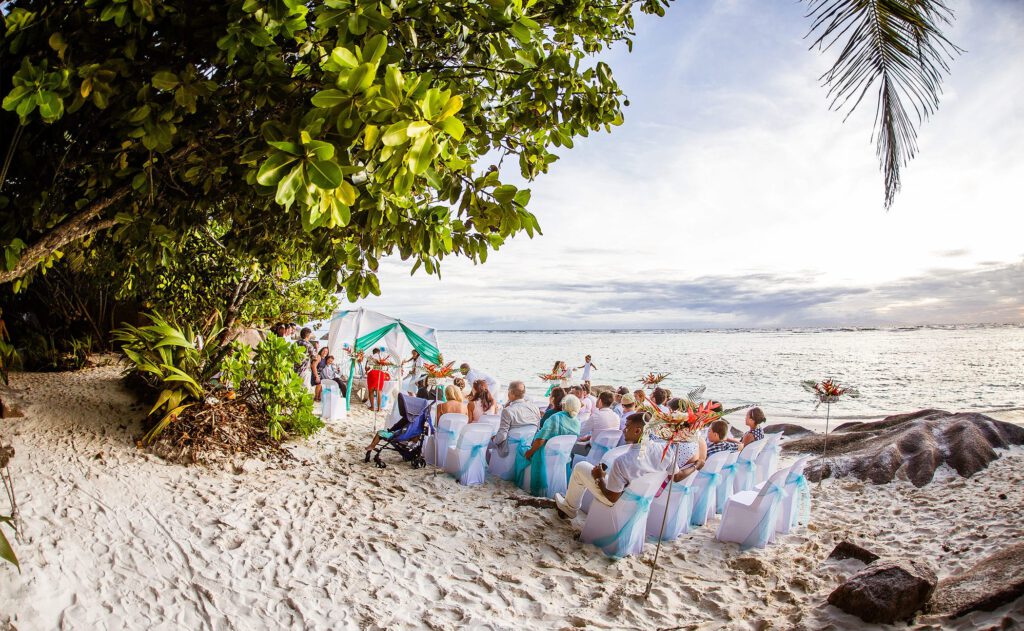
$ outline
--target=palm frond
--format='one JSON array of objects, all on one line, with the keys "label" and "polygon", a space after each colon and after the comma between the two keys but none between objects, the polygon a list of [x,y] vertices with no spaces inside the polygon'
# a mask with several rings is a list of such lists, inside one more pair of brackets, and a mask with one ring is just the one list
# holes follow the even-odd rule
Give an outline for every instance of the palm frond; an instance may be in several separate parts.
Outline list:
[{"label": "palm frond", "polygon": [[949,72],[948,61],[963,51],[949,40],[940,30],[951,24],[953,13],[942,0],[805,0],[809,6],[808,18],[812,20],[809,36],[816,37],[811,47],[825,52],[842,41],[842,49],[834,65],[820,78],[827,87],[832,109],[847,110],[847,118],[873,89],[878,93],[873,136],[885,182],[885,207],[890,208],[900,187],[900,171],[917,153],[917,126],[937,109],[943,75]]}]

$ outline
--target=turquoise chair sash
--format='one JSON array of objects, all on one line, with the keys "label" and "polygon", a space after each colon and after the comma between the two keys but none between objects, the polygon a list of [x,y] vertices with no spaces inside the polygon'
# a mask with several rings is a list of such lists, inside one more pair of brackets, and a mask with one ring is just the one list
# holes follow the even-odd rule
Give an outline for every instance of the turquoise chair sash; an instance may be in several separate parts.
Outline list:
[{"label": "turquoise chair sash", "polygon": [[462,463],[456,479],[461,482],[468,471],[470,466],[479,458],[480,458],[486,445],[485,443],[472,445],[468,458]]},{"label": "turquoise chair sash", "polygon": [[754,547],[765,547],[776,524],[777,512],[785,495],[784,489],[778,485],[772,484],[766,492],[769,499],[770,504],[769,508],[741,544],[741,550],[745,551]]},{"label": "turquoise chair sash", "polygon": [[795,476],[791,472],[786,480],[786,486],[795,485],[797,495],[795,499],[796,505],[791,515],[791,521],[790,526],[793,527],[801,523],[805,525],[809,523],[810,511],[810,493],[808,481],[802,473]]},{"label": "turquoise chair sash", "polygon": [[716,493],[717,501],[716,512],[720,514],[724,511],[724,506],[728,498],[729,492],[732,487],[733,482],[737,469],[737,463],[732,463],[722,467],[720,473],[722,477],[719,488],[724,489],[726,493]]},{"label": "turquoise chair sash", "polygon": [[[668,518],[663,532],[673,533],[681,529],[679,522],[683,515],[688,519],[692,513],[693,495],[692,485],[673,484],[673,489],[671,490],[672,497],[678,494],[682,496],[678,510],[674,511]],[[670,505],[666,502],[666,510],[670,510]],[[671,496],[666,499],[671,501]],[[666,490],[666,494],[671,491]]]},{"label": "turquoise chair sash", "polygon": [[700,471],[697,475],[707,479],[707,483],[704,490],[693,509],[691,516],[691,525],[696,526],[702,526],[705,522],[709,504],[717,494],[717,488],[720,477],[718,472],[711,473],[711,472]]},{"label": "turquoise chair sash", "polygon": [[615,558],[620,558],[624,555],[625,549],[629,544],[633,534],[633,530],[639,520],[643,519],[645,524],[653,497],[645,497],[631,491],[627,488],[617,502],[629,501],[635,504],[634,512],[618,531],[610,535],[596,539],[593,543],[604,551],[606,555]]}]

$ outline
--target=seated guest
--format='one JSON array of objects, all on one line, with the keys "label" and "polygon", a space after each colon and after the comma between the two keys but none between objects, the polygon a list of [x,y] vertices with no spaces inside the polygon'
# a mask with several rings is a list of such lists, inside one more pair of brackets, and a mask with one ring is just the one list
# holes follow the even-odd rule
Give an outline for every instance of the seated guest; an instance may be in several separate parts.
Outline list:
[{"label": "seated guest", "polygon": [[621,417],[623,413],[622,402],[622,397],[629,393],[628,389],[623,386],[618,388],[614,396],[614,401],[612,407],[613,411]]},{"label": "seated guest", "polygon": [[601,393],[594,411],[591,416],[581,423],[579,443],[589,442],[593,435],[606,430],[615,430],[619,429],[620,423],[620,418],[611,408],[614,398],[611,392],[606,391]]},{"label": "seated guest", "polygon": [[668,398],[666,390],[659,387],[656,387],[653,391],[650,398],[657,407],[663,412],[668,413],[669,410],[666,404]]},{"label": "seated guest", "polygon": [[627,418],[631,415],[636,412],[635,405],[635,397],[631,394],[627,393],[622,396],[621,400],[620,425],[619,429],[624,431]]},{"label": "seated guest", "polygon": [[727,440],[729,431],[729,423],[720,419],[711,423],[708,431],[707,444],[707,455],[710,456],[716,453],[726,451],[737,451],[739,447],[735,441]]},{"label": "seated guest", "polygon": [[561,411],[561,406],[562,402],[567,395],[566,390],[560,387],[555,387],[551,392],[549,399],[549,406],[541,418],[541,422],[545,421],[551,416]]},{"label": "seated guest", "polygon": [[574,385],[569,389],[569,393],[579,399],[581,403],[580,415],[586,417],[593,411],[592,407],[584,389],[581,385]]},{"label": "seated guest", "polygon": [[545,421],[530,446],[520,453],[516,463],[516,485],[521,485],[523,480],[526,467],[530,467],[530,493],[535,496],[546,496],[546,475],[544,459],[545,444],[552,438],[564,435],[578,436],[580,427],[578,417],[580,406],[580,400],[575,395],[568,395],[562,401],[562,411],[551,416]]},{"label": "seated guest", "polygon": [[584,383],[580,385],[582,386],[586,399],[581,401],[582,404],[581,413],[588,411],[592,414],[597,405],[597,396],[593,394],[591,386],[587,383]]},{"label": "seated guest", "polygon": [[453,385],[447,385],[444,392],[447,401],[436,405],[437,418],[440,419],[443,414],[452,413],[469,416],[469,411],[467,403],[464,400],[461,390]]},{"label": "seated guest", "polygon": [[508,403],[502,411],[498,431],[492,439],[492,445],[499,455],[508,456],[508,448],[507,439],[510,431],[520,427],[532,426],[536,429],[540,424],[540,413],[536,406],[525,400],[526,386],[522,381],[512,381],[509,386],[507,394],[508,398]]},{"label": "seated guest", "polygon": [[750,430],[743,435],[741,442],[741,447],[744,447],[750,443],[764,438],[764,433],[761,426],[765,423],[766,417],[762,410],[757,406],[748,410],[745,419],[745,424]]},{"label": "seated guest", "polygon": [[347,378],[339,371],[333,355],[328,355],[325,360],[324,367],[321,374],[322,379],[331,380],[335,382],[340,386],[341,396],[344,397],[347,391]]},{"label": "seated guest", "polygon": [[473,389],[467,401],[469,410],[469,423],[473,423],[478,421],[485,415],[494,415],[498,413],[499,408],[496,400],[490,391],[488,382],[482,379],[473,382]]},{"label": "seated guest", "polygon": [[643,434],[647,416],[645,413],[634,413],[626,420],[625,439],[630,449],[614,460],[606,473],[603,465],[596,466],[587,462],[581,462],[574,466],[568,485],[566,495],[556,494],[555,499],[558,514],[564,518],[573,519],[580,509],[585,491],[589,490],[596,500],[609,507],[614,505],[631,482],[646,474],[658,470],[651,467],[649,459],[641,457],[641,446],[639,442]]}]

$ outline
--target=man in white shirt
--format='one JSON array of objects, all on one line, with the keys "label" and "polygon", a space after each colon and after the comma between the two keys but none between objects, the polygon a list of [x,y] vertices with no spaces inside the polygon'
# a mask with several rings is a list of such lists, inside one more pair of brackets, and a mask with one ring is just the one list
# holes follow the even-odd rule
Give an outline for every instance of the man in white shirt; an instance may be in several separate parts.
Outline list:
[{"label": "man in white shirt", "polygon": [[492,445],[499,455],[508,456],[508,448],[507,439],[510,431],[518,427],[533,426],[536,430],[539,426],[541,414],[538,407],[525,400],[526,386],[522,381],[512,381],[508,389],[508,404],[502,409],[498,431],[492,439]]},{"label": "man in white shirt", "polygon": [[606,430],[618,430],[620,426],[620,418],[612,409],[614,395],[607,391],[601,393],[597,400],[597,404],[590,417],[581,423],[578,443],[589,443],[593,435]]},{"label": "man in white shirt", "polygon": [[580,462],[573,469],[565,496],[555,493],[556,508],[560,516],[570,519],[574,518],[580,509],[585,491],[589,490],[596,500],[607,506],[612,506],[622,495],[629,483],[648,473],[659,469],[653,469],[649,458],[640,458],[642,447],[639,442],[645,428],[645,414],[637,413],[630,416],[626,424],[625,439],[630,448],[627,452],[615,459],[606,474],[603,465],[595,466],[587,462]]},{"label": "man in white shirt", "polygon": [[460,372],[465,376],[468,388],[472,389],[474,383],[479,380],[485,381],[491,394],[497,399],[499,395],[498,390],[499,385],[496,379],[478,370],[472,369],[468,363],[463,363],[460,368]]},{"label": "man in white shirt", "polygon": [[583,386],[576,385],[570,389],[570,393],[578,397],[581,402],[581,408],[580,412],[581,418],[585,419],[594,412],[596,403],[596,399],[589,395]]}]

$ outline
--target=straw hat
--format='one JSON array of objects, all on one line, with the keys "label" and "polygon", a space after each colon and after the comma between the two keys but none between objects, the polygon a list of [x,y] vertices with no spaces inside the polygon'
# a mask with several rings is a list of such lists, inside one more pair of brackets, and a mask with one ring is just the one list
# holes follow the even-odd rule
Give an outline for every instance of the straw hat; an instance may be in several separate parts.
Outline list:
[{"label": "straw hat", "polygon": [[624,405],[635,405],[636,401],[633,395],[629,393],[626,394],[621,397],[621,403]]}]

